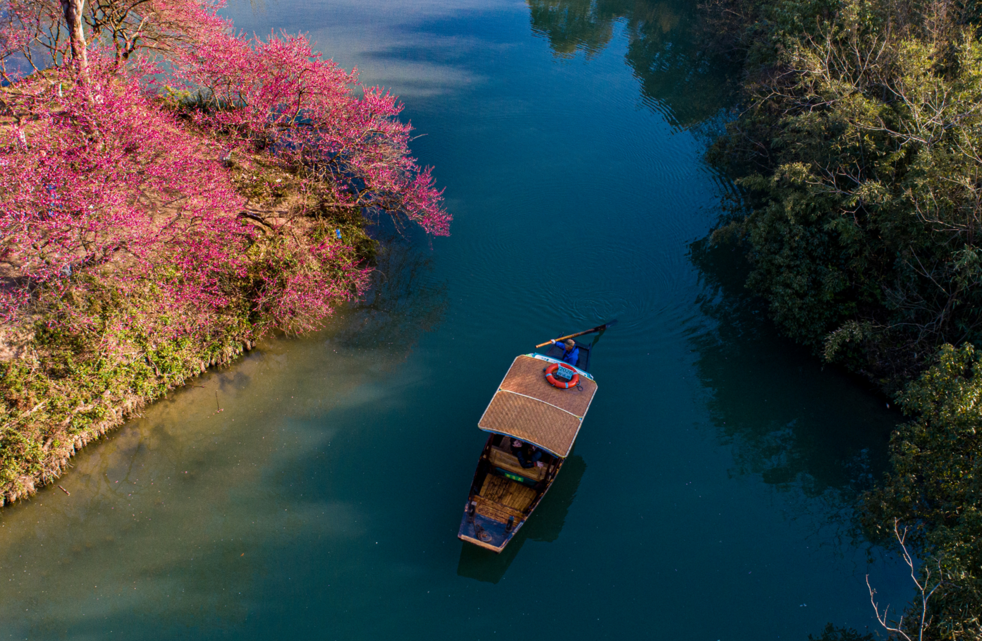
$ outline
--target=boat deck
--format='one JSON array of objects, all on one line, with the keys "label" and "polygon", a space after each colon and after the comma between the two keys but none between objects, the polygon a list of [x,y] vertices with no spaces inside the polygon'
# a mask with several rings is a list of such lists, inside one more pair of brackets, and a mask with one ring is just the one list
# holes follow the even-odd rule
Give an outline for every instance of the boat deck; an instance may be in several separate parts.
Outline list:
[{"label": "boat deck", "polygon": [[534,489],[495,474],[488,474],[480,491],[480,497],[519,512],[524,512],[532,503],[537,495]]},{"label": "boat deck", "polygon": [[520,522],[524,516],[521,511],[510,508],[476,495],[472,498],[475,504],[475,513],[486,518],[505,525],[510,519],[514,518],[516,522]]}]

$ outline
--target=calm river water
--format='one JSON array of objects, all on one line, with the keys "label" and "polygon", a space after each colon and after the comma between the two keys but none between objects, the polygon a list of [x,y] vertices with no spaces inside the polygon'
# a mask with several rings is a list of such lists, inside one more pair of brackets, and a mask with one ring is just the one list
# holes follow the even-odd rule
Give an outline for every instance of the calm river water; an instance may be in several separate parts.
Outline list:
[{"label": "calm river water", "polygon": [[[0,639],[532,639],[803,640],[830,621],[863,629],[875,626],[864,580],[868,572],[882,602],[900,606],[911,594],[895,558],[853,537],[847,500],[881,470],[888,429],[900,419],[878,399],[777,337],[743,295],[732,257],[707,255],[692,244],[710,229],[729,186],[701,160],[706,145],[727,115],[728,72],[701,59],[692,35],[691,1],[512,0],[232,0],[227,12],[245,32],[306,31],[323,52],[401,95],[420,135],[413,147],[424,164],[433,165],[455,219],[450,239],[394,238],[369,301],[338,316],[324,333],[301,340],[268,341],[236,366],[206,376],[80,455],[61,483],[72,495],[50,488],[28,502],[0,511]],[[483,436],[475,424],[512,358],[540,341],[616,317],[621,320],[595,347],[593,366],[600,388],[571,459],[537,513],[502,557],[464,546],[454,538]]]}]

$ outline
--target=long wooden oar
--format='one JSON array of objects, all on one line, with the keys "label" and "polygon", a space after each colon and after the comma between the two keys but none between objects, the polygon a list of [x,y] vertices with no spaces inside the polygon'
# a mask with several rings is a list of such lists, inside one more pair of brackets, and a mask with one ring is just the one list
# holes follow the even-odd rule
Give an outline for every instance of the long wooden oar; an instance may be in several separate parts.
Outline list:
[{"label": "long wooden oar", "polygon": [[617,319],[615,319],[607,323],[588,330],[560,337],[535,346],[536,348],[540,348],[555,342],[559,342],[568,339],[599,331],[603,331],[617,323]]}]

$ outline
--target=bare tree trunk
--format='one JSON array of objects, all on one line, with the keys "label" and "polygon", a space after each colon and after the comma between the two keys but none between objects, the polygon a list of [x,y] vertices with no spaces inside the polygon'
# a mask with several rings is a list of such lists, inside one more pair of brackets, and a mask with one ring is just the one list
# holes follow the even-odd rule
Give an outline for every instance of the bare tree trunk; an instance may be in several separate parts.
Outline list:
[{"label": "bare tree trunk", "polygon": [[84,0],[60,0],[69,32],[72,58],[78,72],[83,78],[88,76],[88,68],[86,46],[82,24],[82,19]]}]

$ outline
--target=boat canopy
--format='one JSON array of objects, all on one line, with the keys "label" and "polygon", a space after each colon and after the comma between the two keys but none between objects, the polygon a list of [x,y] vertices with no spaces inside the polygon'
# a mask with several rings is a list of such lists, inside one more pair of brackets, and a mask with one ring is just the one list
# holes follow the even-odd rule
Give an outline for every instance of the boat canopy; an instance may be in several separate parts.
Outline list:
[{"label": "boat canopy", "polygon": [[573,367],[580,376],[578,386],[568,389],[559,389],[547,382],[543,370],[558,360],[535,354],[517,356],[477,425],[481,430],[513,437],[540,447],[561,458],[568,456],[597,388],[597,384],[588,373]]}]

